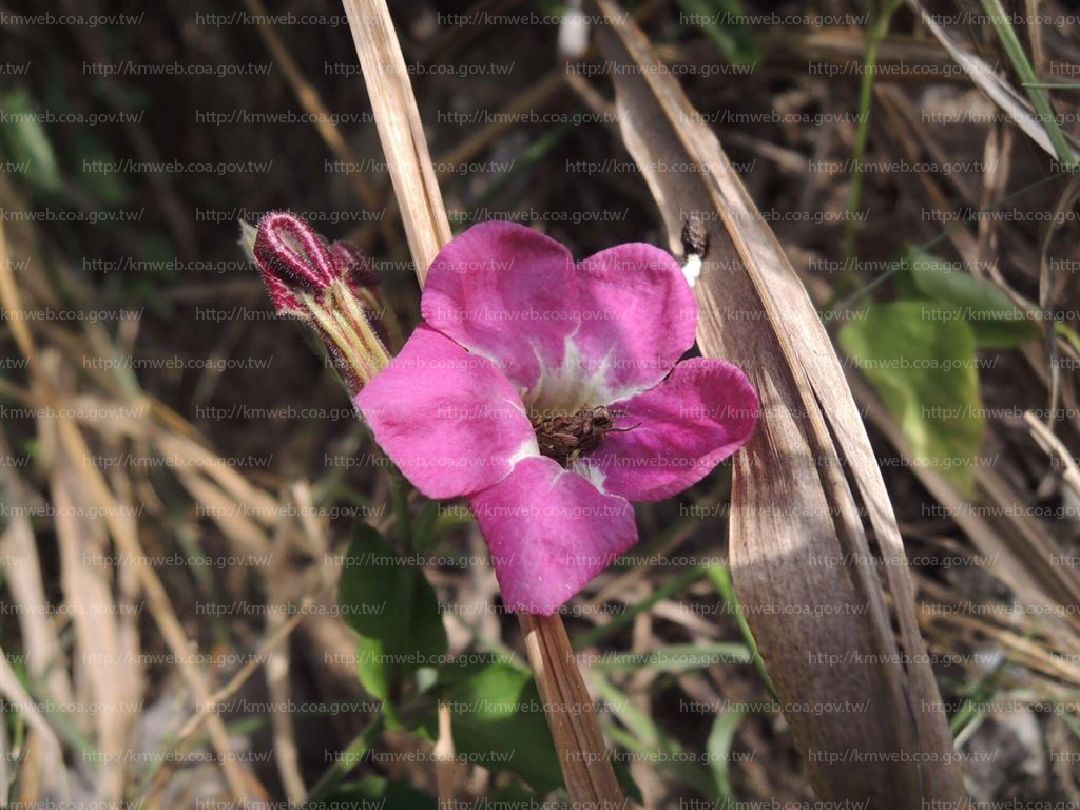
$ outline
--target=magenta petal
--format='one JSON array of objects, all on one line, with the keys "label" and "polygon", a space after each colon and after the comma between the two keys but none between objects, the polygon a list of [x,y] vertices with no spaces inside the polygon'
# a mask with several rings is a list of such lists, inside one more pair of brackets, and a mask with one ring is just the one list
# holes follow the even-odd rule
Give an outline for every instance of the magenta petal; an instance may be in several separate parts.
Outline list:
[{"label": "magenta petal", "polygon": [[745,374],[737,367],[719,360],[697,358],[677,364],[669,378],[652,389],[611,407],[617,413],[616,430],[607,434],[598,448],[581,462],[601,478],[603,491],[635,501],[655,501],[670,497],[701,480],[719,463],[730,456],[750,438],[757,420],[759,405],[757,395]]},{"label": "magenta petal", "polygon": [[572,255],[558,242],[532,229],[509,222],[484,222],[456,236],[440,252],[429,267],[421,302],[424,320],[470,350],[495,360],[509,380],[524,390],[534,387],[541,373],[541,365],[560,365],[563,359],[565,338],[575,329],[574,314],[577,309],[577,291],[573,283],[574,267]]},{"label": "magenta petal", "polygon": [[667,375],[679,359],[694,343],[697,313],[696,302],[678,264],[670,254],[653,246],[638,243],[622,245],[602,251],[582,261],[578,269],[581,294],[581,326],[572,339],[577,349],[589,392],[583,404],[608,404],[653,387]]},{"label": "magenta petal", "polygon": [[510,611],[548,615],[553,613],[636,542],[637,534],[632,505],[622,498],[603,494],[592,483],[548,458],[539,457],[522,460],[502,482],[473,496],[470,501],[489,549],[506,606]]},{"label": "magenta petal", "polygon": [[505,478],[519,459],[538,453],[535,434],[517,392],[490,361],[469,353],[441,333],[421,325],[415,330],[398,356],[359,392],[354,402],[370,425],[376,441],[413,484],[428,497],[440,499],[458,497],[490,486]]}]

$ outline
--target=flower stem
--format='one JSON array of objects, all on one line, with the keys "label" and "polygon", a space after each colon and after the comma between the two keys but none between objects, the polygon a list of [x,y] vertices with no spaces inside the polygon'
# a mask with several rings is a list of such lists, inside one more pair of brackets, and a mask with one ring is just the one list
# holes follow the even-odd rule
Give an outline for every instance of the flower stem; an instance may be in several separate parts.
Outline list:
[{"label": "flower stem", "polygon": [[401,540],[403,549],[410,554],[415,552],[410,513],[408,505],[409,485],[399,470],[393,468],[391,472],[391,497],[397,525],[397,531]]},{"label": "flower stem", "polygon": [[534,672],[544,710],[558,754],[564,781],[573,807],[588,810],[599,808],[625,807],[627,803],[615,776],[599,724],[594,702],[586,687],[560,616],[547,616],[519,614],[527,655]]},{"label": "flower stem", "polygon": [[[391,495],[402,552],[406,555],[413,556],[415,552],[411,521],[408,505],[409,486],[401,473],[395,468],[390,472],[391,484]],[[420,568],[409,560],[400,565],[397,584],[399,603],[404,606],[404,613],[401,617],[402,627],[412,627],[413,597],[416,591],[416,579],[422,575]],[[395,663],[391,687],[392,699],[395,704],[400,700],[404,685],[400,665]]]},{"label": "flower stem", "polygon": [[316,806],[346,779],[348,775],[363,759],[384,729],[384,717],[380,714],[374,717],[338,758],[332,766],[321,776],[308,795],[306,804]]}]

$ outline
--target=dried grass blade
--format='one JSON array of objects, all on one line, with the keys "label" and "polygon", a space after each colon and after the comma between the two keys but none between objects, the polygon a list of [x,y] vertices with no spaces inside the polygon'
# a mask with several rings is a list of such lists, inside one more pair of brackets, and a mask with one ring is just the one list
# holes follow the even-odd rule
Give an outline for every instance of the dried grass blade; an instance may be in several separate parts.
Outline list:
[{"label": "dried grass blade", "polygon": [[363,73],[396,197],[400,208],[409,245],[421,283],[427,268],[440,249],[451,238],[450,230],[436,176],[430,160],[419,112],[404,66],[404,59],[385,0],[344,0],[344,6]]},{"label": "dried grass blade", "polygon": [[[205,702],[210,692],[202,673],[190,654],[191,646],[162,582],[143,554],[135,526],[123,513],[102,474],[93,464],[82,463],[82,485],[95,508],[100,511],[119,552],[130,560],[151,613],[170,651],[178,658],[180,670],[196,701]],[[19,349],[28,362],[38,401],[62,414],[64,409],[55,388],[43,368],[28,326],[22,318],[10,317],[9,324]],[[208,730],[216,753],[221,758],[221,767],[235,800],[244,803],[256,784],[230,755],[228,732],[220,718],[213,717]],[[10,313],[22,312],[21,298],[7,254],[4,228],[0,227],[0,303]],[[94,456],[73,419],[61,416],[55,419],[55,429],[58,440],[72,459],[89,460]]]},{"label": "dried grass blade", "polygon": [[[3,561],[3,576],[14,602],[20,606],[19,618],[20,636],[24,644],[28,674],[42,686],[43,693],[57,702],[70,702],[73,698],[73,692],[56,629],[53,623],[49,620],[41,564],[30,519],[25,514],[13,514],[9,518],[7,527],[0,539],[0,557]],[[7,470],[4,491],[7,504],[29,504],[30,500],[26,487],[11,470]],[[4,452],[5,445],[0,441],[0,452]]]},{"label": "dried grass blade", "polygon": [[[124,672],[109,565],[93,561],[98,556],[108,556],[108,543],[99,520],[75,517],[79,510],[93,505],[81,494],[77,468],[56,441],[58,448],[51,480],[52,501],[56,508],[55,526],[59,544],[62,571],[61,582],[65,599],[73,615],[77,656],[82,665],[76,669],[87,678],[94,713],[95,743],[103,758],[99,764],[96,797],[104,803],[120,803],[125,785],[124,756],[138,701],[122,691],[129,680]],[[43,424],[42,433],[55,431],[47,424]]]}]

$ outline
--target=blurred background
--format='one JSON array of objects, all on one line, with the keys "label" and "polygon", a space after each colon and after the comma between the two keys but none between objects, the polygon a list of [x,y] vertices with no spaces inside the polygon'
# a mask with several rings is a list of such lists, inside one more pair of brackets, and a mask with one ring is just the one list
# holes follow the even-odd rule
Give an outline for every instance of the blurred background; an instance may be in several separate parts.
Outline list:
[{"label": "blurred background", "polygon": [[[339,560],[359,520],[382,530],[395,522],[385,465],[316,344],[300,326],[274,318],[260,280],[238,245],[239,221],[290,208],[330,239],[351,239],[373,258],[384,294],[408,329],[417,321],[419,293],[343,9],[329,0],[156,3],[68,0],[47,6],[6,1],[0,7],[0,209],[3,231],[0,343],[0,797],[28,806],[52,799],[186,808],[227,801],[235,778],[269,802],[299,802],[359,779],[389,806],[429,806],[435,793],[430,740],[400,731],[369,739],[378,704],[356,680],[355,638],[335,607]],[[883,470],[917,581],[921,623],[972,796],[983,802],[1080,803],[1080,652],[1076,372],[1079,365],[1077,175],[1055,150],[1077,133],[1080,50],[1076,12],[1056,1],[1007,3],[1007,32],[973,2],[926,4],[940,31],[920,22],[916,3],[659,0],[629,7],[718,137],[836,336]],[[638,507],[641,546],[592,584],[565,616],[623,766],[647,807],[691,806],[700,800],[812,802],[789,728],[750,657],[726,569],[727,468],[674,501]],[[588,11],[575,3],[390,2],[453,229],[506,217],[551,234],[581,257],[622,241],[666,243],[651,195],[617,135],[609,82],[589,48]],[[412,495],[430,541],[424,567],[441,601],[451,654],[520,653],[518,624],[499,610],[498,589],[468,510]],[[481,759],[463,764],[462,801],[515,796],[521,774]],[[1006,114],[1040,88],[1053,115],[1033,118],[1049,149]],[[934,304],[953,314],[943,322],[905,321],[905,307]],[[986,68],[982,88],[958,64],[950,45]],[[1004,108],[983,90],[1006,88]]]}]

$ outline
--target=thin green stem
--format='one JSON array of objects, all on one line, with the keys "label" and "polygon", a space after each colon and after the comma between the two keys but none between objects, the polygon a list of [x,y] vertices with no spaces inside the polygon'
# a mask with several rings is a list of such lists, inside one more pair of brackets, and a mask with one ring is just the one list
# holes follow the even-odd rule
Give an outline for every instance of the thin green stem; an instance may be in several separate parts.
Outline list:
[{"label": "thin green stem", "polygon": [[1022,85],[1026,88],[1033,88],[1045,90],[1080,90],[1080,83],[1062,83],[1038,81],[1036,82],[1023,82]]},{"label": "thin green stem", "polygon": [[983,7],[989,17],[1007,55],[1018,74],[1029,98],[1060,160],[1068,171],[1077,171],[1080,167],[1073,149],[1060,127],[1045,87],[1042,86],[1012,26],[1000,0],[982,0]]},{"label": "thin green stem", "polygon": [[403,475],[395,468],[391,473],[391,495],[397,526],[403,549],[410,554],[415,551],[411,519],[408,502],[410,491],[409,485]]},{"label": "thin green stem", "polygon": [[776,699],[775,689],[767,670],[765,663],[757,647],[755,639],[735,590],[730,572],[726,566],[716,565],[710,565],[707,570],[708,575],[730,611],[734,618],[746,645],[750,651],[752,663],[772,697]]},{"label": "thin green stem", "polygon": [[902,0],[885,0],[875,20],[867,34],[865,63],[860,86],[860,116],[852,151],[853,169],[846,210],[847,214],[842,248],[845,259],[851,258],[854,254],[855,240],[858,221],[854,215],[862,201],[864,172],[863,167],[868,145],[870,117],[875,70],[880,44],[887,35],[892,17]]},{"label": "thin green stem", "polygon": [[345,780],[349,773],[359,765],[363,758],[373,745],[376,738],[383,732],[383,718],[381,714],[375,716],[364,730],[355,738],[334,763],[319,779],[308,794],[305,805],[314,806],[322,801]]},{"label": "thin green stem", "polygon": [[[391,471],[391,493],[397,526],[402,548],[407,556],[412,557],[416,554],[408,501],[409,493],[409,485],[402,474],[396,468]],[[397,587],[399,594],[399,604],[403,606],[402,627],[408,629],[412,627],[413,601],[416,590],[416,578],[423,575],[418,563],[410,559],[403,562],[399,569],[397,581]],[[394,703],[399,700],[403,689],[402,664],[394,662],[391,689],[391,697]]]}]

